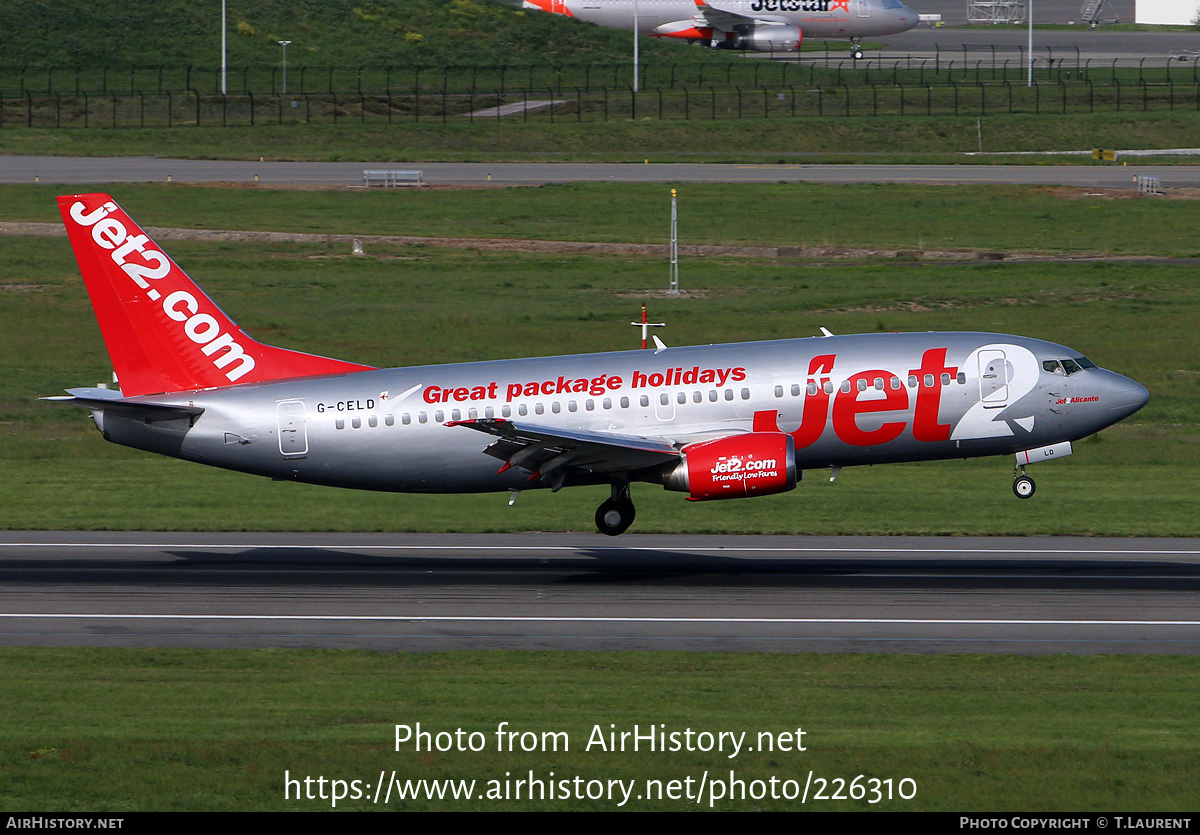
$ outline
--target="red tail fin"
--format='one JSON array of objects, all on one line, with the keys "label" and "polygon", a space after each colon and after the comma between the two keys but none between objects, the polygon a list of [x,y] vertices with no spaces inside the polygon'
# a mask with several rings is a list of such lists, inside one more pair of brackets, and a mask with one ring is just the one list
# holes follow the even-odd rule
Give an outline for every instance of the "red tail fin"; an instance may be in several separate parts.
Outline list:
[{"label": "red tail fin", "polygon": [[59,196],[58,204],[123,394],[129,396],[199,389],[288,378],[369,370],[366,366],[264,345],[251,339],[205,295],[195,283],[106,194]]}]

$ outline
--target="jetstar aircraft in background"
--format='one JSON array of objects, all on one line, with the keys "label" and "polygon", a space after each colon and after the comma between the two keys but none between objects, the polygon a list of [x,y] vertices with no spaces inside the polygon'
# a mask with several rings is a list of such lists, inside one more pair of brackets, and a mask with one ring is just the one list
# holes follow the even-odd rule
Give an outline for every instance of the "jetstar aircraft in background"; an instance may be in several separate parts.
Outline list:
[{"label": "jetstar aircraft in background", "polygon": [[919,20],[918,13],[898,0],[500,0],[509,4],[576,18],[610,28],[633,30],[635,26],[641,34],[701,42],[714,47],[773,53],[799,51],[803,37],[850,38],[853,58],[861,58],[860,38],[902,33],[915,27]]},{"label": "jetstar aircraft in background", "polygon": [[241,331],[106,194],[60,196],[59,205],[121,389],[81,388],[56,399],[87,407],[105,439],[126,446],[275,479],[384,491],[439,493],[505,491],[608,483],[612,493],[595,514],[600,531],[616,536],[634,521],[630,482],[650,482],[703,501],[791,491],[807,469],[908,461],[1016,454],[1015,494],[1026,499],[1035,491],[1023,465],[1071,454],[1071,443],[1133,414],[1148,401],[1147,389],[1131,379],[1098,367],[1070,348],[1036,339],[985,333],[870,334],[383,369],[262,345]]}]

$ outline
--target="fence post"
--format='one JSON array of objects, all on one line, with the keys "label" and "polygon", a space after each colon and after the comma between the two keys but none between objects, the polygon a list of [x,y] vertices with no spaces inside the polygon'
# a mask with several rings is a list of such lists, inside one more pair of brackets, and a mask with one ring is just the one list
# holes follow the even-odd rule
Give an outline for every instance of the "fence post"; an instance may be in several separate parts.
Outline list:
[{"label": "fence post", "polygon": [[144,121],[145,103],[144,92],[139,90],[138,95],[140,99],[139,127],[144,129]]},{"label": "fence post", "polygon": [[[690,119],[690,97],[686,85],[682,85],[685,98],[685,121]],[[1200,110],[1200,81],[1197,84],[1197,109]]]},{"label": "fence post", "polygon": [[898,85],[900,92],[900,115],[903,116],[905,115],[905,89],[903,85]]},{"label": "fence post", "polygon": [[1121,112],[1121,86],[1119,80],[1115,78],[1115,74],[1112,80],[1116,90],[1116,98],[1117,112]]},{"label": "fence post", "polygon": [[251,127],[255,126],[255,101],[252,91],[246,90],[249,97],[250,111],[250,117]]},{"label": "fence post", "polygon": [[169,129],[173,127],[173,98],[169,89],[165,93],[168,99],[168,108],[167,115],[168,127]]},{"label": "fence post", "polygon": [[631,120],[636,121],[636,92],[632,86],[629,87],[630,92],[631,106]]},{"label": "fence post", "polygon": [[[27,100],[27,127],[32,127],[32,111],[33,109],[31,92],[27,89],[24,90]],[[115,108],[114,110],[114,127],[115,125]],[[24,85],[22,76],[22,78],[22,88]]]},{"label": "fence post", "polygon": [[117,125],[117,108],[118,102],[115,90],[112,95],[112,126],[115,131]]}]

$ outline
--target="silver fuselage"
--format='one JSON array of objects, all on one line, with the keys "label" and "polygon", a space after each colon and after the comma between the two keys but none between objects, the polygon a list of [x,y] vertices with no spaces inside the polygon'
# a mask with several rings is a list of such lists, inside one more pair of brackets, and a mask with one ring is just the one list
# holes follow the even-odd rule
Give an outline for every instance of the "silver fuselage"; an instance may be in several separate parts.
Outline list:
[{"label": "silver fuselage", "polygon": [[[1147,390],[1131,378],[1090,366],[1069,374],[1046,370],[1047,363],[1080,358],[1080,353],[1050,342],[998,333],[870,334],[386,369],[135,398],[131,400],[203,408],[198,418],[148,422],[96,412],[96,420],[107,439],[125,445],[237,471],[325,485],[402,492],[479,492],[547,486],[517,467],[497,474],[498,461],[482,452],[492,439],[452,421],[496,417],[551,430],[583,430],[666,440],[677,446],[754,430],[792,433],[799,469],[1008,454],[1079,439],[1123,419],[1146,403]],[[626,473],[632,480],[661,481],[661,471]],[[567,484],[608,480],[581,470]]]}]

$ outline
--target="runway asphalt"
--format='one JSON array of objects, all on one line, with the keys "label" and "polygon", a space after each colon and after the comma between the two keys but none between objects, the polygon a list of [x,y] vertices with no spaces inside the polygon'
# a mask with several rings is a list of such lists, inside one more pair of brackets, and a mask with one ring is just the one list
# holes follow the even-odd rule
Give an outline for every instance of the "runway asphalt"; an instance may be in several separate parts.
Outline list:
[{"label": "runway asphalt", "polygon": [[817,652],[1125,653],[1200,654],[1200,539],[711,537],[628,535],[616,540],[596,535],[209,534],[12,532],[0,535],[0,644],[166,647],[311,647],[411,651],[485,648]]}]

